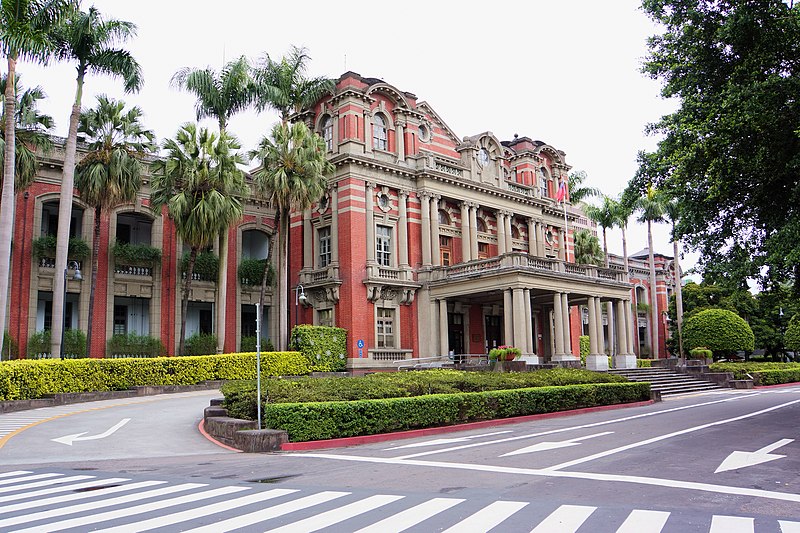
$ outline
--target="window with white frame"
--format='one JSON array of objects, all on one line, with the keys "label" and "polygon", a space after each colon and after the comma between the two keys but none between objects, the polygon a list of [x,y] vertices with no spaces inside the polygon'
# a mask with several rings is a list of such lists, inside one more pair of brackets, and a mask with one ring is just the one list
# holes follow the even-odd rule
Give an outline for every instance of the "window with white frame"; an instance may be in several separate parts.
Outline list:
[{"label": "window with white frame", "polygon": [[327,267],[331,262],[331,230],[330,226],[318,228],[318,267],[321,268]]},{"label": "window with white frame", "polygon": [[539,173],[540,196],[544,198],[548,196],[548,182],[547,171],[545,167],[541,167]]},{"label": "window with white frame", "polygon": [[376,259],[378,264],[382,266],[391,266],[391,246],[392,228],[388,226],[378,225],[376,229]]},{"label": "window with white frame", "polygon": [[394,329],[395,313],[395,309],[389,308],[377,308],[376,329],[376,346],[379,348],[394,348],[395,346]]},{"label": "window with white frame", "polygon": [[386,121],[381,114],[375,114],[373,122],[373,148],[382,150],[386,150],[388,149]]},{"label": "window with white frame", "polygon": [[326,116],[323,121],[322,127],[323,137],[326,147],[328,151],[333,151],[333,122],[331,116]]}]

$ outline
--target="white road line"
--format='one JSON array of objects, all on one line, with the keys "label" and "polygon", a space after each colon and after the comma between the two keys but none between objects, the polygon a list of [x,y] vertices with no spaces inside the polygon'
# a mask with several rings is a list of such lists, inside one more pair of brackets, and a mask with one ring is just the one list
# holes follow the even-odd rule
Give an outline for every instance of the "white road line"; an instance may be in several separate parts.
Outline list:
[{"label": "white road line", "polygon": [[713,401],[661,410],[604,421],[562,428],[552,430],[488,441],[478,442],[446,448],[415,453],[396,457],[399,459],[410,459],[434,454],[451,452],[475,447],[491,445],[548,435],[583,429],[596,427],[643,418],[676,412],[684,410],[722,403],[740,400],[745,396],[737,396]]},{"label": "white road line", "polygon": [[778,521],[779,525],[781,529],[781,533],[800,533],[800,522],[788,521]]},{"label": "white road line", "polygon": [[14,471],[10,472],[0,473],[0,478],[13,477],[23,475],[32,474],[32,472],[28,471]]},{"label": "white road line", "polygon": [[404,498],[402,496],[388,495],[374,495],[358,501],[330,511],[324,512],[308,518],[275,529],[269,530],[265,533],[284,533],[313,532],[338,523]]},{"label": "white road line", "polygon": [[422,522],[435,515],[465,501],[464,499],[446,498],[436,498],[412,507],[381,520],[369,526],[356,531],[356,533],[399,533]]},{"label": "white road line", "polygon": [[68,483],[88,479],[93,479],[95,476],[81,475],[76,476],[62,477],[59,478],[50,479],[17,485],[0,488],[0,494],[4,493],[13,492],[46,486],[49,486]]},{"label": "white road line", "polygon": [[547,470],[560,470],[625,451],[650,444],[712,427],[718,426],[754,417],[763,414],[796,404],[800,403],[800,400],[794,400],[789,402],[769,407],[761,410],[730,418],[696,426],[633,443],[609,450],[549,467]]},{"label": "white road line", "polygon": [[[94,480],[82,483],[70,485],[61,485],[54,487],[30,492],[14,494],[0,497],[0,503],[11,501],[18,501],[24,499],[36,498],[61,492],[67,492],[91,487],[104,486],[111,484],[129,481],[131,480],[127,478],[110,478],[101,480]],[[150,485],[164,483],[166,482],[146,482]],[[91,491],[96,494],[99,490]],[[87,493],[78,493],[81,494],[89,494]]]},{"label": "white road line", "polygon": [[709,533],[754,533],[754,519],[741,517],[713,515]]},{"label": "white road line", "polygon": [[[173,498],[102,513],[82,516],[57,522],[47,524],[47,531],[51,532],[78,527],[83,528],[87,525],[127,517],[134,515],[158,510],[170,507],[203,500],[250,489],[246,487],[229,486]],[[41,533],[41,529],[38,525],[30,528],[15,531],[14,533]]]},{"label": "white road line", "polygon": [[596,509],[596,507],[586,506],[562,505],[541,522],[530,533],[574,533]]},{"label": "white road line", "polygon": [[[128,503],[140,499],[154,497],[205,486],[201,484],[191,483],[168,487],[100,501],[95,501],[63,508],[53,509],[32,514],[0,520],[0,527],[47,519],[56,516],[60,516],[99,509],[99,508]],[[133,488],[141,488],[142,484],[156,484],[164,482],[145,482],[105,489],[105,494]],[[39,501],[21,503],[14,506],[14,510],[41,506]],[[96,495],[102,491],[94,491],[59,497],[65,499],[69,496],[78,496],[84,499]],[[20,507],[26,504],[30,507]],[[8,510],[4,506],[4,511]]]},{"label": "white road line", "polygon": [[310,454],[288,454],[278,456],[289,458],[319,458],[358,462],[379,463],[406,466],[417,466],[474,471],[572,479],[576,479],[639,484],[664,488],[673,488],[695,490],[722,494],[747,496],[793,502],[800,502],[800,494],[767,491],[767,490],[693,482],[637,476],[631,476],[586,472],[559,471],[548,469],[532,469],[463,463],[454,463],[435,461],[403,460],[405,459],[308,453]]},{"label": "white road line", "polygon": [[23,477],[19,477],[12,479],[7,479],[0,481],[0,485],[8,485],[16,483],[20,481],[32,481],[42,479],[46,479],[55,477],[62,476],[62,474],[54,473],[46,473],[44,474],[36,474],[30,475]]},{"label": "white road line", "polygon": [[490,530],[524,507],[528,505],[528,502],[496,501],[451,527],[441,533],[483,533]]},{"label": "white road line", "polygon": [[660,533],[671,513],[667,512],[644,510],[633,510],[617,531],[616,533]]},{"label": "white road line", "polygon": [[256,511],[248,514],[238,516],[212,524],[184,531],[184,533],[217,533],[226,532],[250,526],[274,518],[321,504],[351,494],[346,492],[325,491],[288,502]]},{"label": "white road line", "polygon": [[288,489],[276,489],[252,494],[246,496],[180,512],[110,528],[98,530],[92,530],[98,533],[127,533],[142,532],[173,525],[190,520],[230,510],[294,493],[299,491]]}]

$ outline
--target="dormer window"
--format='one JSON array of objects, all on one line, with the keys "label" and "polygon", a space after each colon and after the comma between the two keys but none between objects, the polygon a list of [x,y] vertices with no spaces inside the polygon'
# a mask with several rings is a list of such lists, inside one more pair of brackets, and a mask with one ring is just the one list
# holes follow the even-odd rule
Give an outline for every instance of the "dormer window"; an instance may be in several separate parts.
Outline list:
[{"label": "dormer window", "polygon": [[375,114],[373,122],[373,148],[381,150],[388,150],[387,131],[385,118],[380,114]]}]

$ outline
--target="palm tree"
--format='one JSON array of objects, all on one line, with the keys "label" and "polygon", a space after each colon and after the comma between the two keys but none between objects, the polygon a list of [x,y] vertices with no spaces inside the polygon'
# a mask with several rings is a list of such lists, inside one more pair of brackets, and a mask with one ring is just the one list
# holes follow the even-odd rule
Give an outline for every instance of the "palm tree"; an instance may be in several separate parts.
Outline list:
[{"label": "palm tree", "polygon": [[194,124],[184,124],[173,139],[168,139],[162,144],[167,154],[154,163],[151,184],[151,208],[160,215],[163,209],[175,225],[176,231],[186,245],[190,246],[190,256],[185,280],[182,304],[179,353],[184,354],[187,310],[195,261],[199,250],[208,247],[222,230],[241,218],[243,211],[242,199],[247,195],[243,172],[236,166],[244,163],[244,159],[236,152],[241,146],[235,138],[227,134],[218,135]]},{"label": "palm tree", "polygon": [[[52,315],[53,324],[63,324],[63,298],[65,278],[58,273],[64,272],[67,264],[67,252],[73,195],[78,126],[85,78],[88,73],[106,74],[123,79],[125,92],[136,92],[142,87],[143,80],[140,66],[127,50],[114,47],[136,35],[136,27],[133,23],[112,19],[104,20],[96,8],[92,7],[86,12],[77,12],[54,31],[53,37],[57,46],[56,57],[63,60],[73,60],[77,62],[76,93],[70,116],[65,150],[58,219]],[[53,328],[51,353],[60,355],[61,328]]]},{"label": "palm tree", "polygon": [[569,175],[568,180],[568,193],[571,204],[578,204],[590,197],[600,196],[602,194],[598,188],[584,186],[583,184],[588,178],[586,171],[580,170]]},{"label": "palm tree", "polygon": [[599,267],[603,262],[603,251],[601,250],[598,238],[589,231],[590,230],[582,229],[575,232],[574,237],[575,262],[579,264],[591,264]]},{"label": "palm tree", "polygon": [[[629,261],[627,247],[627,238],[626,236],[628,221],[634,211],[634,207],[631,203],[627,201],[625,194],[621,194],[619,198],[615,200],[615,216],[614,225],[620,228],[622,235],[623,259],[624,276],[625,281],[629,281]],[[637,319],[636,312],[632,312],[630,316],[632,322],[630,331],[637,332]],[[638,342],[635,344],[638,346]]]},{"label": "palm tree", "polygon": [[[254,90],[250,72],[250,64],[244,55],[235,60],[227,63],[219,74],[210,68],[196,69],[185,67],[174,74],[171,82],[173,86],[186,90],[196,96],[196,110],[197,120],[208,117],[215,118],[218,122],[220,134],[224,134],[231,116],[246,109],[254,100]],[[219,238],[220,262],[217,285],[218,302],[216,315],[217,347],[218,353],[223,350],[225,338],[225,312],[227,305],[227,268],[229,251],[228,228],[221,230]]]},{"label": "palm tree", "polygon": [[[94,224],[91,281],[89,303],[89,316],[94,317],[94,300],[97,278],[100,241],[101,219],[103,212],[125,203],[134,202],[142,184],[141,178],[143,167],[141,159],[155,150],[153,143],[155,136],[150,130],[144,129],[141,123],[142,111],[136,106],[124,112],[125,102],[111,100],[102,94],[98,99],[98,107],[82,113],[78,131],[87,134],[88,152],[75,169],[75,183],[81,198],[87,205],[94,208]],[[92,340],[93,320],[89,320],[87,327],[87,354],[92,355]]]},{"label": "palm tree", "polygon": [[[20,81],[22,76],[16,76],[14,90],[16,102],[15,106],[16,114],[14,121],[16,125],[15,132],[15,191],[18,192],[27,188],[32,183],[38,168],[37,151],[48,153],[52,148],[52,143],[46,131],[52,128],[54,123],[52,117],[39,113],[38,102],[46,97],[43,89],[39,86],[22,91]],[[0,145],[4,146],[0,157],[1,162],[4,157],[5,133],[0,131]],[[7,78],[3,76],[0,80],[0,89],[5,90]],[[3,114],[2,121],[6,119]]]},{"label": "palm tree", "polygon": [[615,225],[616,219],[617,202],[613,199],[603,194],[600,206],[586,205],[584,209],[587,216],[602,228],[603,242],[604,265],[607,269],[609,265],[607,241],[607,229],[611,228]]},{"label": "palm tree", "polygon": [[260,161],[260,166],[253,174],[256,194],[271,201],[276,210],[279,227],[278,289],[279,295],[278,332],[278,348],[281,352],[287,348],[288,324],[288,242],[289,218],[292,210],[304,210],[323,195],[327,185],[327,175],[333,172],[334,166],[327,161],[325,141],[318,135],[310,131],[303,122],[298,122],[291,125],[279,123],[274,126],[270,135],[262,139],[256,150],[251,151],[250,156]]},{"label": "palm tree", "polygon": [[2,346],[8,303],[8,288],[11,259],[11,242],[14,224],[16,143],[16,96],[14,91],[16,86],[16,63],[21,58],[45,64],[52,56],[54,47],[50,34],[52,29],[77,8],[77,2],[73,0],[3,0],[0,4],[0,49],[7,59],[7,81],[4,93],[4,139],[3,174],[4,178],[0,200],[0,346]]},{"label": "palm tree", "polygon": [[652,356],[655,360],[659,357],[658,336],[658,314],[655,267],[654,262],[654,255],[652,235],[652,222],[663,222],[664,210],[664,204],[662,195],[654,186],[650,185],[643,196],[639,197],[636,201],[636,207],[640,214],[638,221],[647,223],[648,233],[648,244],[650,276],[650,291],[651,329],[651,348]]},{"label": "palm tree", "polygon": [[680,207],[677,201],[673,200],[664,203],[665,213],[672,226],[671,237],[672,235],[674,260],[675,280],[676,314],[676,319],[678,335],[679,357],[683,358],[682,328],[683,314],[682,287],[682,275],[680,265],[679,237],[677,231],[677,224],[680,218]]}]

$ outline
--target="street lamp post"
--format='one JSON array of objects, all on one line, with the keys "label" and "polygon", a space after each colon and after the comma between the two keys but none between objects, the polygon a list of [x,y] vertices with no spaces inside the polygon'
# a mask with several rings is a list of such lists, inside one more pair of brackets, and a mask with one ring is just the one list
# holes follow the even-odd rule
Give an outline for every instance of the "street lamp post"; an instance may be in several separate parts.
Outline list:
[{"label": "street lamp post", "polygon": [[[63,308],[66,309],[67,288],[68,276],[68,271],[70,267],[74,270],[73,279],[77,281],[82,281],[82,276],[77,261],[69,261],[66,268],[64,270],[64,279],[63,302]],[[64,360],[64,344],[65,324],[65,320],[62,320],[61,329],[60,358]]]},{"label": "street lamp post", "polygon": [[300,303],[305,304],[308,300],[305,294],[303,284],[298,284],[295,289],[296,297],[295,305],[296,303],[295,312],[295,327],[299,324],[299,319],[298,312]]}]

